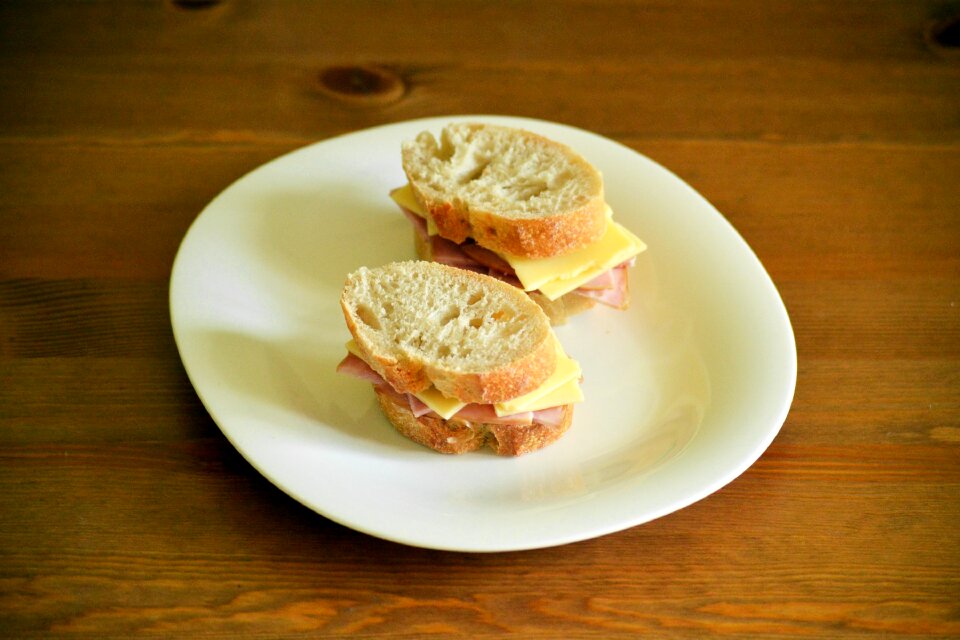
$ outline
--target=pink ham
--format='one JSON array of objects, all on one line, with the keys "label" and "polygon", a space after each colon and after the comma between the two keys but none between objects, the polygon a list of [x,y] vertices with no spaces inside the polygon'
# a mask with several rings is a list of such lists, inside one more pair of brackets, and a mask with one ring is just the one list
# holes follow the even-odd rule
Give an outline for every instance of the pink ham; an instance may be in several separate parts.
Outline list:
[{"label": "pink ham", "polygon": [[492,270],[511,276],[515,276],[515,272],[508,262],[495,253],[487,249],[476,244],[463,244],[460,249],[477,262]]},{"label": "pink ham", "polygon": [[514,276],[502,273],[493,269],[488,269],[484,272],[493,277],[517,288],[523,288],[522,282]]},{"label": "pink ham", "polygon": [[349,353],[338,365],[336,369],[337,372],[355,377],[372,383],[376,385],[385,384],[385,380],[363,360],[352,353]]},{"label": "pink ham", "polygon": [[486,272],[486,269],[479,264],[462,251],[460,246],[453,242],[438,236],[430,236],[431,250],[431,257],[433,261],[451,266],[478,271]]},{"label": "pink ham", "polygon": [[415,396],[411,394],[406,394],[406,399],[414,416],[418,418],[428,414],[433,413],[432,409]]},{"label": "pink ham", "polygon": [[626,270],[633,266],[635,262],[635,257],[630,259],[601,274],[592,280],[582,285],[579,290],[595,290],[617,288],[621,285],[621,280],[625,275]]},{"label": "pink ham", "polygon": [[563,406],[557,406],[533,412],[532,420],[534,422],[542,424],[546,426],[559,426],[561,423],[564,415]]},{"label": "pink ham", "polygon": [[533,412],[525,412],[502,417],[497,415],[492,404],[469,404],[465,406],[453,416],[455,419],[481,423],[496,424],[529,425],[532,421]]},{"label": "pink ham", "polygon": [[613,285],[611,288],[599,289],[590,289],[580,288],[574,291],[579,295],[593,299],[601,303],[615,308],[622,309],[626,307],[628,291],[627,267],[621,265],[609,271]]},{"label": "pink ham", "polygon": [[422,218],[404,207],[400,207],[404,214],[413,225],[419,238],[430,243],[431,257],[433,261],[448,265],[502,278],[500,273],[513,275],[513,271],[507,263],[494,253],[474,244],[466,244],[460,245],[439,236],[432,236],[428,234],[426,221]]},{"label": "pink ham", "polygon": [[[459,245],[442,237],[428,235],[426,223],[424,219],[405,208],[401,207],[404,213],[414,226],[418,235],[431,243],[431,256],[434,261],[453,266],[489,275],[522,289],[522,284],[516,277],[515,272],[509,264],[494,252],[473,243]],[[582,285],[573,291],[577,294],[618,309],[626,308],[628,300],[627,269],[635,264],[635,258],[631,258]]]},{"label": "pink ham", "polygon": [[588,290],[601,290],[613,288],[615,285],[615,276],[613,272],[620,268],[618,266],[603,273],[579,287],[581,291]]}]

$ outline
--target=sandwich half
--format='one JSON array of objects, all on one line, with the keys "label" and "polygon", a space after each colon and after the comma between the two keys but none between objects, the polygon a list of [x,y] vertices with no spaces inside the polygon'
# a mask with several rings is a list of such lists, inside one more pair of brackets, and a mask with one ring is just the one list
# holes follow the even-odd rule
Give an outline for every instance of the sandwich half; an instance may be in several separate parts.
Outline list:
[{"label": "sandwich half", "polygon": [[347,276],[340,302],[352,338],[346,345],[348,353],[336,370],[371,382],[384,414],[402,435],[441,453],[464,453],[488,445],[499,455],[519,455],[540,449],[559,438],[571,425],[574,403],[582,401],[580,365],[565,354],[544,312],[519,289],[486,275],[425,261],[396,262],[377,268],[361,268]]},{"label": "sandwich half", "polygon": [[544,309],[553,324],[561,324],[566,318],[600,303],[623,310],[629,305],[627,270],[645,246],[639,238],[612,219],[612,211],[605,201],[602,176],[593,166],[569,147],[520,129],[477,123],[462,123],[445,126],[438,139],[426,131],[402,145],[402,164],[409,183],[392,191],[390,195],[414,225],[416,251],[421,258],[484,273],[523,289]]}]

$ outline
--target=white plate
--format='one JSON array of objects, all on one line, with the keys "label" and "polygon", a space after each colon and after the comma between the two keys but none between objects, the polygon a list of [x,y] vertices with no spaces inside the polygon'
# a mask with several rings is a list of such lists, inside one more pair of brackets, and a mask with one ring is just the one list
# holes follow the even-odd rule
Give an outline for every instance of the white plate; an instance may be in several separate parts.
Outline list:
[{"label": "white plate", "polygon": [[[716,491],[747,469],[773,440],[788,413],[796,380],[796,345],[784,305],[760,262],[730,224],[704,199],[673,174],[631,149],[589,132],[542,121],[506,117],[478,116],[423,119],[373,128],[314,144],[268,163],[237,181],[209,204],[186,234],[173,268],[170,296],[173,330],[185,368],[199,396],[226,436],[255,468],[285,492],[326,517],[363,532],[410,545],[460,551],[507,551],[559,545],[618,531],[673,512]],[[568,352],[583,364],[586,401],[576,407],[573,428],[556,444],[522,458],[500,458],[486,452],[444,457],[399,436],[379,412],[370,385],[334,373],[348,337],[337,299],[346,274],[358,267],[414,257],[411,228],[386,193],[404,182],[399,156],[400,141],[464,118],[524,127],[571,145],[602,170],[614,216],[650,245],[631,273],[632,306],[626,313],[598,307],[557,330]]]}]

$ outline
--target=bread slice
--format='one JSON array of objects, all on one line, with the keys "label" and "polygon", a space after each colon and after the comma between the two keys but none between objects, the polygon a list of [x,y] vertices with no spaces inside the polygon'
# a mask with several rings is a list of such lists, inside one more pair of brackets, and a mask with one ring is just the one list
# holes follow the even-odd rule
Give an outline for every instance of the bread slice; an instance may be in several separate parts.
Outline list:
[{"label": "bread slice", "polygon": [[384,413],[399,433],[422,445],[442,453],[460,454],[476,450],[488,444],[498,455],[517,456],[540,449],[555,441],[568,430],[572,422],[573,405],[564,405],[560,424],[550,425],[535,422],[529,425],[508,425],[473,423],[455,419],[444,420],[434,415],[415,417],[408,404],[397,402],[395,396],[375,388],[378,400]]},{"label": "bread slice", "polygon": [[399,393],[418,393],[433,385],[444,395],[464,402],[489,404],[513,399],[536,389],[552,374],[556,366],[555,338],[546,315],[523,291],[491,277],[431,262],[411,261],[393,263],[377,268],[361,268],[348,276],[340,300],[346,323],[366,362]]},{"label": "bread slice", "polygon": [[[540,306],[547,316],[552,326],[559,326],[565,323],[570,317],[588,310],[595,306],[596,301],[588,297],[580,295],[575,292],[568,293],[553,301],[537,291],[531,291],[526,294]],[[416,253],[421,260],[433,261],[433,253],[430,238],[424,238],[421,233],[413,232]]]},{"label": "bread slice", "polygon": [[479,244],[496,252],[528,257],[546,257],[565,253],[598,240],[606,228],[606,218],[602,177],[594,167],[568,147],[524,130],[486,124],[463,123],[447,125],[441,132],[439,141],[427,131],[402,145],[402,165],[418,202],[434,221],[441,236],[461,244],[469,236]]}]

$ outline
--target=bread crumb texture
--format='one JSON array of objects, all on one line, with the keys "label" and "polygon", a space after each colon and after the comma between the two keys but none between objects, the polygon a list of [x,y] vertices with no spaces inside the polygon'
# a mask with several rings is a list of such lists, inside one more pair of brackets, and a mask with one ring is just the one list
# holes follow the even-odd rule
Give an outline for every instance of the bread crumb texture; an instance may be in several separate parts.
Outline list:
[{"label": "bread crumb texture", "polygon": [[370,352],[398,359],[441,364],[443,368],[459,372],[482,372],[508,364],[536,349],[543,343],[550,329],[542,310],[518,289],[489,277],[435,263],[409,261],[373,268],[363,267],[348,276],[342,298],[345,313],[354,320],[358,340]]},{"label": "bread crumb texture", "polygon": [[499,216],[518,219],[554,216],[559,212],[581,209],[602,196],[602,178],[592,166],[566,146],[529,132],[498,126],[473,123],[451,124],[442,130],[438,141],[430,132],[421,132],[415,140],[404,143],[402,150],[405,171],[412,182],[432,200],[447,201],[464,210],[496,212]]}]

